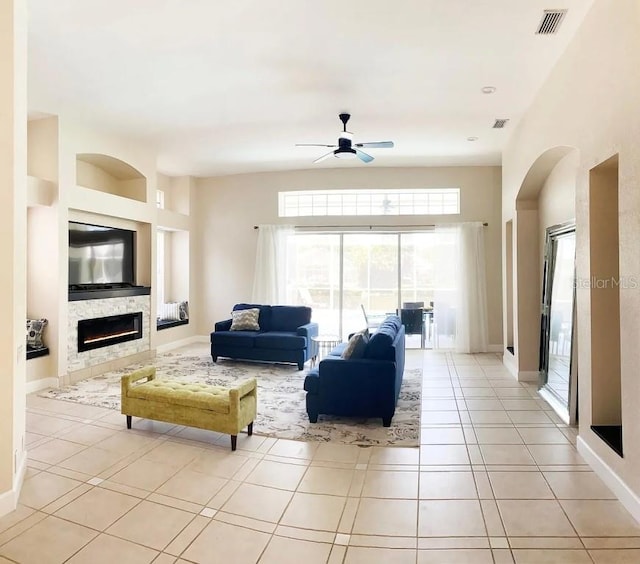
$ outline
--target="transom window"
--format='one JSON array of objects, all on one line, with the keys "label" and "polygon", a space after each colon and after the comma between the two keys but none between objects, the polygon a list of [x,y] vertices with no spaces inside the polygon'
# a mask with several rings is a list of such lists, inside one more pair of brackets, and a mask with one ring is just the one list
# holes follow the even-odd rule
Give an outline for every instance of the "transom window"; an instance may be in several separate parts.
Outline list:
[{"label": "transom window", "polygon": [[279,192],[279,217],[324,216],[371,216],[394,215],[439,215],[460,213],[460,188],[443,188],[441,189],[408,189],[386,190],[381,189],[361,190],[314,190]]}]

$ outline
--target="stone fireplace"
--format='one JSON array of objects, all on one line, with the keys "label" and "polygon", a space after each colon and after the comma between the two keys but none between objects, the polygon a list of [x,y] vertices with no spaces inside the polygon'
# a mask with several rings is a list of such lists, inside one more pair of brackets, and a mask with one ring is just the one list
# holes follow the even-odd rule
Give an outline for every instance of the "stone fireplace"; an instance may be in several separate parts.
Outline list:
[{"label": "stone fireplace", "polygon": [[[112,370],[118,366],[140,361],[150,356],[150,313],[151,299],[149,295],[131,296],[69,301],[67,356],[68,381],[70,382]],[[107,330],[102,326],[106,320]],[[80,346],[83,340],[85,345]]]}]

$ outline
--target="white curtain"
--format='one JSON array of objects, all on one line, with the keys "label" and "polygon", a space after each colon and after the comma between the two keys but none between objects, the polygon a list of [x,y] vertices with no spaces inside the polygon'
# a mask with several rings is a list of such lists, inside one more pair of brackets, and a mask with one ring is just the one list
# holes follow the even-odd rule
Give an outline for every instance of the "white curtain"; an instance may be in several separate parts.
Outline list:
[{"label": "white curtain", "polygon": [[434,293],[434,323],[435,331],[434,348],[449,349],[462,353],[486,352],[488,348],[488,324],[486,290],[484,242],[484,230],[481,222],[436,226],[436,289]]},{"label": "white curtain", "polygon": [[286,303],[286,259],[287,237],[293,233],[293,228],[289,226],[277,225],[259,225],[255,268],[252,298],[253,303],[274,305]]}]

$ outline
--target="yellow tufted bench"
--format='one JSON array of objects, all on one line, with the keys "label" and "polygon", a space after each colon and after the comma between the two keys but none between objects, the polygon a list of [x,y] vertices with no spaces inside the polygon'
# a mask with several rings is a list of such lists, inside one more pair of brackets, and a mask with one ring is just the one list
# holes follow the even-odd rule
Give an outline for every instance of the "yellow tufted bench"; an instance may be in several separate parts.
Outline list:
[{"label": "yellow tufted bench", "polygon": [[227,388],[195,383],[185,383],[169,380],[156,379],[156,371],[154,367],[148,366],[123,376],[121,380],[121,413],[127,417],[127,428],[131,429],[131,417],[135,416],[230,434],[232,450],[236,450],[237,433],[248,425],[248,436],[252,434],[257,405],[257,391],[255,378],[250,379],[232,388]]}]

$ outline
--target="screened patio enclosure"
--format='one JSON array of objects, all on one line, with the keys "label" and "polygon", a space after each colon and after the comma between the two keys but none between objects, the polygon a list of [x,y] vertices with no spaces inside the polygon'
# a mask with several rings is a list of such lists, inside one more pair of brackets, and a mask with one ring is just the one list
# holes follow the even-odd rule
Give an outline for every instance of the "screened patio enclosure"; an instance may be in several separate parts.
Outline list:
[{"label": "screened patio enclosure", "polygon": [[[313,308],[313,320],[319,323],[321,333],[336,334],[344,340],[349,334],[366,326],[362,307],[370,318],[379,318],[399,311],[405,302],[423,302],[427,310],[434,299],[436,284],[434,262],[438,238],[434,232],[388,232],[294,233],[287,238],[286,261],[287,303],[307,305]],[[407,344],[412,345],[413,336],[407,336]],[[428,339],[424,346],[430,347],[432,343]],[[420,346],[420,335],[416,335],[418,346]],[[428,324],[432,317],[425,315]]]}]

